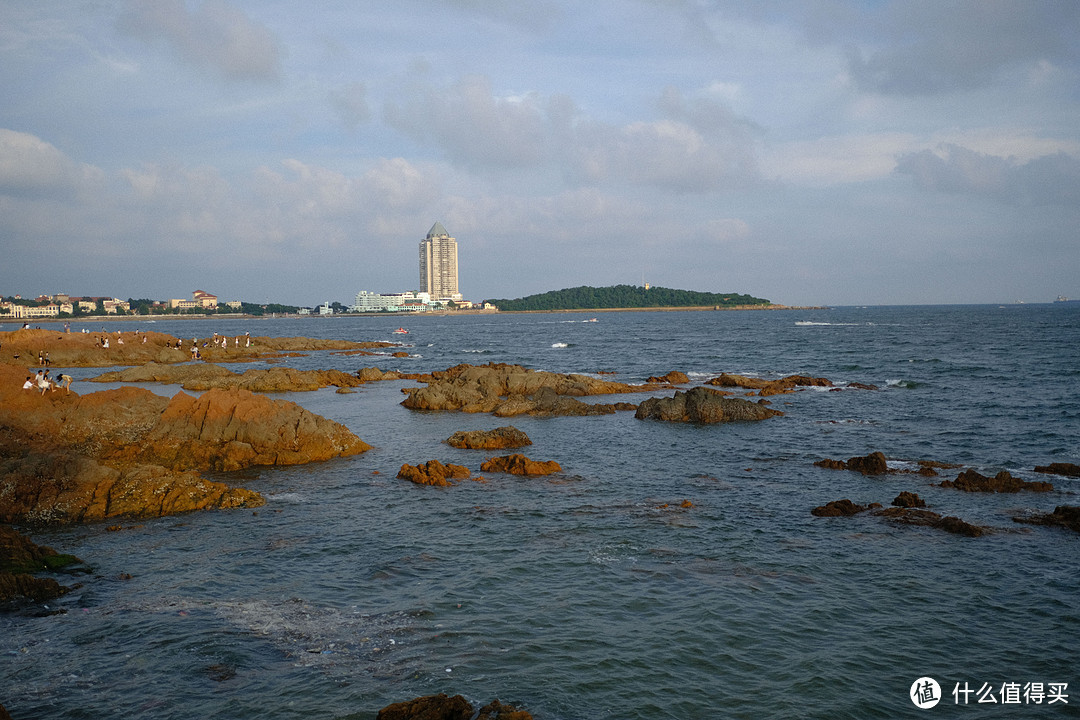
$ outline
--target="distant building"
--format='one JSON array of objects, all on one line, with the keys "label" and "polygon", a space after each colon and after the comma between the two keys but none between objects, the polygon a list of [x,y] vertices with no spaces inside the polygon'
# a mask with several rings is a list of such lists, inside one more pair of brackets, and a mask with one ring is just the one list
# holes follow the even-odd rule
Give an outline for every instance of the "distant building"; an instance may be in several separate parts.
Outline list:
[{"label": "distant building", "polygon": [[461,300],[458,285],[458,253],[456,239],[451,237],[441,223],[436,222],[419,246],[419,261],[420,293],[426,293],[435,300]]},{"label": "distant building", "polygon": [[201,309],[216,310],[218,306],[218,297],[201,290],[193,291],[191,300],[177,299],[170,299],[168,304],[171,309],[189,310],[194,309]]},{"label": "distant building", "polygon": [[432,309],[433,304],[429,293],[412,291],[401,293],[390,293],[384,294],[362,291],[357,294],[354,306],[350,309],[355,312],[422,312]]}]

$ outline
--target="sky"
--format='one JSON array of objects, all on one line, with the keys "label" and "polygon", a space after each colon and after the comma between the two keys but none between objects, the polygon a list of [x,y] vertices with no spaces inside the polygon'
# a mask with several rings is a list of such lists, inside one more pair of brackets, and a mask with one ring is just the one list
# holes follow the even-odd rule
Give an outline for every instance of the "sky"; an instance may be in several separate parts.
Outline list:
[{"label": "sky", "polygon": [[310,0],[0,0],[0,296],[54,294],[170,299],[205,290],[225,299],[313,306],[328,301],[351,305],[358,291],[395,292],[418,289],[418,244],[437,221],[458,241],[460,289],[467,300],[511,298],[582,285],[642,284],[699,291],[744,293],[791,305],[1047,302],[1060,295],[1080,298],[1080,3],[1073,0],[531,0]]}]

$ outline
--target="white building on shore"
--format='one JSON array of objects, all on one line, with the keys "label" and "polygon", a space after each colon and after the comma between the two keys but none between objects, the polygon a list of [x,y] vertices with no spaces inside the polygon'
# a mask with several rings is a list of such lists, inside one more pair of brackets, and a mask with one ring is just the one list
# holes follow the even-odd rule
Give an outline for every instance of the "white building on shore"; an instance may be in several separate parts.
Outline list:
[{"label": "white building on shore", "polygon": [[355,312],[424,312],[440,306],[431,302],[431,297],[428,293],[412,291],[397,293],[378,293],[362,291],[356,295],[355,303],[351,309]]}]

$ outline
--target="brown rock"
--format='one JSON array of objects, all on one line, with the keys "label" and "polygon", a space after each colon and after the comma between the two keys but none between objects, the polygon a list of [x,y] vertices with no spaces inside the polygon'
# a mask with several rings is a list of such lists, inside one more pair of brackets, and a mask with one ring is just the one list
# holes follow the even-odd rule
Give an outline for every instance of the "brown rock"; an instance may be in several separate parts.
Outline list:
[{"label": "brown rock", "polygon": [[28,602],[42,602],[56,598],[68,592],[69,588],[62,586],[54,578],[41,578],[26,574],[20,574],[0,573],[0,602],[9,607],[13,604]]},{"label": "brown rock", "polygon": [[904,508],[924,508],[926,505],[925,501],[916,494],[907,491],[903,491],[890,503],[894,506]]},{"label": "brown rock", "polygon": [[847,465],[845,461],[826,458],[815,462],[814,465],[828,469],[839,470],[847,470]]},{"label": "brown rock", "polygon": [[737,387],[745,389],[757,390],[760,396],[765,396],[792,392],[796,387],[805,386],[832,387],[832,382],[825,378],[817,378],[800,375],[793,375],[775,380],[769,380],[754,378],[736,374],[722,373],[719,377],[708,380],[705,384],[726,387]]},{"label": "brown rock", "polygon": [[647,382],[652,383],[660,383],[676,385],[689,383],[690,381],[689,377],[684,373],[673,370],[662,376],[655,376],[647,378]]},{"label": "brown rock", "polygon": [[233,470],[256,464],[292,464],[361,453],[369,447],[342,426],[308,412],[297,405],[238,390],[210,390],[197,399],[181,392],[170,400],[143,389],[128,387],[88,394],[60,392],[39,393],[21,390],[25,369],[0,364],[0,520],[9,522],[56,523],[97,520],[121,516],[149,517],[204,508],[224,508],[262,505],[263,499],[256,493],[205,480],[191,470]]},{"label": "brown rock", "polygon": [[314,414],[291,402],[275,400],[243,390],[210,390],[196,398],[181,392],[174,396],[141,443],[141,452],[135,456],[146,461],[153,459],[167,467],[230,471],[254,465],[292,465],[356,455],[371,448],[343,426]]},{"label": "brown rock", "polygon": [[[39,351],[49,352],[53,367],[103,367],[143,365],[152,362],[168,364],[191,362],[191,338],[182,339],[182,349],[175,349],[177,338],[163,333],[134,331],[95,333],[65,333],[58,329],[21,329],[5,334],[0,362],[25,366],[35,361]],[[212,338],[197,339],[197,344],[203,358],[208,361],[241,361],[307,351],[397,347],[393,343],[293,338],[253,337],[251,347],[246,346],[246,340],[238,346],[231,342],[225,349],[212,344]],[[111,346],[104,348],[100,342],[103,337],[108,337]],[[13,361],[13,354],[20,354],[20,361]]]},{"label": "brown rock", "polygon": [[490,703],[482,708],[477,716],[476,720],[533,720],[533,716],[527,711],[516,708],[511,705],[502,705],[499,700],[495,699]]},{"label": "brown rock", "polygon": [[464,449],[509,449],[527,446],[533,444],[525,433],[512,426],[504,426],[487,431],[458,431],[445,441],[453,447]]},{"label": "brown rock", "polygon": [[1013,521],[1032,524],[1063,527],[1080,533],[1080,506],[1059,506],[1051,513],[1028,517],[1014,517]]},{"label": "brown rock", "polygon": [[930,527],[944,530],[951,533],[965,535],[971,537],[978,537],[986,534],[987,529],[970,524],[954,516],[943,517],[937,513],[922,509],[898,507],[891,507],[876,512],[875,514],[902,524]]},{"label": "brown rock", "polygon": [[875,475],[888,473],[889,471],[884,453],[878,452],[874,452],[866,456],[850,458],[846,464],[847,469],[860,472],[864,475]]},{"label": "brown rock", "polygon": [[436,486],[450,486],[454,484],[450,480],[470,478],[471,473],[466,467],[453,464],[444,464],[436,460],[431,460],[426,463],[415,465],[403,464],[397,475],[401,479],[406,479],[418,484]]},{"label": "brown rock", "polygon": [[811,514],[820,517],[829,517],[850,516],[867,510],[867,506],[857,505],[848,499],[841,499],[843,500],[830,501],[826,505],[817,507],[811,510]]},{"label": "brown rock", "polygon": [[767,407],[738,398],[729,398],[704,387],[697,387],[685,392],[678,390],[672,398],[651,398],[643,401],[639,404],[635,415],[636,419],[653,419],[676,422],[711,423],[738,421],[754,421],[784,414]]},{"label": "brown rock", "polygon": [[474,712],[473,706],[461,695],[450,697],[444,694],[438,694],[392,704],[380,710],[377,716],[377,720],[470,720]]},{"label": "brown rock", "polygon": [[939,486],[947,488],[953,488],[967,492],[982,492],[1013,493],[1022,491],[1043,492],[1052,492],[1054,488],[1051,483],[1038,481],[1030,482],[1013,477],[1007,470],[1000,471],[995,477],[991,478],[982,475],[971,468],[960,473],[954,481],[943,481]]},{"label": "brown rock", "polygon": [[511,455],[491,458],[482,464],[480,468],[482,472],[496,472],[520,475],[536,476],[547,475],[562,471],[561,465],[554,461],[534,461],[521,454],[513,454]]},{"label": "brown rock", "polygon": [[1080,478],[1080,465],[1069,463],[1052,463],[1045,466],[1037,466],[1034,468],[1035,472],[1050,474],[1054,474],[1069,477]]},{"label": "brown rock", "polygon": [[336,370],[310,370],[304,371],[286,367],[257,368],[238,374],[218,365],[207,363],[196,363],[177,365],[165,365],[156,363],[105,373],[90,380],[96,382],[154,382],[177,384],[189,391],[202,391],[212,389],[242,389],[258,393],[274,392],[311,391],[330,386],[343,387],[356,387],[364,382],[363,378]]},{"label": "brown rock", "polygon": [[0,525],[0,603],[10,607],[13,603],[40,602],[58,597],[70,589],[60,585],[55,579],[36,577],[30,573],[58,570],[80,562],[75,556],[59,554],[51,548],[37,545],[8,526]]},{"label": "brown rock", "polygon": [[428,385],[422,388],[405,388],[406,397],[401,404],[409,409],[490,413],[499,409],[502,417],[534,412],[551,413],[567,410],[578,413],[581,407],[569,405],[558,407],[549,400],[543,400],[550,408],[538,407],[535,396],[544,388],[548,388],[547,395],[579,397],[593,395],[638,392],[646,388],[577,374],[561,374],[527,369],[522,366],[492,363],[484,366],[459,365],[449,369],[415,377]]}]

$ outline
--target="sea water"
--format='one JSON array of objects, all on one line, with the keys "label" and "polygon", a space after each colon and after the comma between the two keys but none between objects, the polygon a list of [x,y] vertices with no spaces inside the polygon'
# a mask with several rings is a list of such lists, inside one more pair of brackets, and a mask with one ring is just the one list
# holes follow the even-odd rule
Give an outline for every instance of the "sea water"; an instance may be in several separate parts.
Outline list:
[{"label": "sea water", "polygon": [[[0,615],[0,700],[17,720],[72,718],[372,718],[386,704],[432,693],[462,694],[479,706],[494,698],[529,709],[538,719],[773,718],[889,718],[905,716],[1068,717],[1080,706],[1080,537],[1064,529],[1014,524],[1012,517],[1080,503],[1080,480],[1033,474],[1034,465],[1080,461],[1080,308],[1019,306],[882,307],[773,311],[496,315],[124,322],[105,327],[197,334],[301,336],[404,342],[408,358],[350,356],[319,352],[277,363],[299,368],[439,370],[461,363],[509,362],[551,371],[595,373],[633,384],[678,369],[698,383],[726,371],[770,378],[796,373],[827,377],[841,389],[815,388],[770,398],[785,415],[760,422],[702,426],[636,420],[630,412],[598,417],[543,418],[412,412],[399,405],[409,381],[372,383],[349,395],[326,390],[282,396],[350,428],[375,449],[356,457],[300,467],[262,469],[215,477],[262,492],[266,507],[161,518],[32,531],[34,541],[77,555],[94,569],[45,616]],[[925,458],[1054,482],[1053,494],[969,494],[935,486],[956,474],[870,477],[813,466],[822,457],[845,459],[877,450],[899,470]],[[552,477],[525,478],[479,473],[490,452],[453,449],[443,442],[454,432],[508,424],[529,434],[531,459],[559,461],[564,471]],[[904,489],[920,494],[932,510],[993,529],[978,539],[892,523],[880,517],[816,518],[809,511],[833,499],[888,503]],[[466,465],[485,479],[434,489],[395,479],[398,467],[432,459]],[[939,682],[940,704],[928,712],[914,706],[909,691],[921,676]],[[80,382],[101,369],[71,369],[80,394],[110,387]],[[1037,682],[1058,692],[1035,704]],[[146,385],[167,395],[178,388]]]}]

